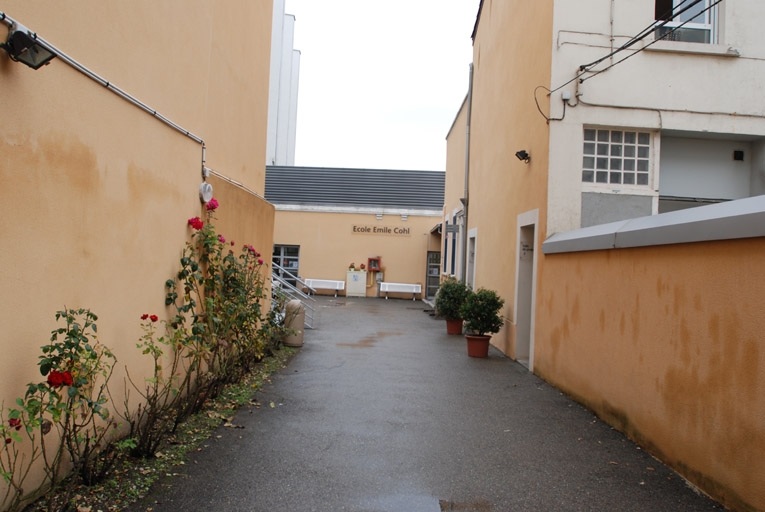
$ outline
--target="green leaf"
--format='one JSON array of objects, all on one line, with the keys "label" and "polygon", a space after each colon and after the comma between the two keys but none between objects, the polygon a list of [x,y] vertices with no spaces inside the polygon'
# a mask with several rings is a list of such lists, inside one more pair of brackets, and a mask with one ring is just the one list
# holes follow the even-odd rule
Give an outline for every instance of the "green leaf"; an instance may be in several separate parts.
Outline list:
[{"label": "green leaf", "polygon": [[78,388],[74,386],[70,386],[67,391],[69,398],[73,398],[77,396],[78,392]]},{"label": "green leaf", "polygon": [[49,359],[43,359],[40,364],[40,371],[42,375],[43,376],[47,376],[51,369],[51,360]]}]

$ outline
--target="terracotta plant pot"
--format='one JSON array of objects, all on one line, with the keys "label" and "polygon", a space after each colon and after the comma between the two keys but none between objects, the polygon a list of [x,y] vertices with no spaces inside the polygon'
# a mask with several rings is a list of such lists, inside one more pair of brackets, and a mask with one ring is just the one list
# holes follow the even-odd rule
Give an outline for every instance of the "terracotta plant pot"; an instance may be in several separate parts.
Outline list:
[{"label": "terracotta plant pot", "polygon": [[488,354],[491,336],[487,335],[466,335],[468,355],[471,357],[487,358]]},{"label": "terracotta plant pot", "polygon": [[457,335],[462,334],[463,322],[461,319],[446,319],[447,334],[452,335]]}]

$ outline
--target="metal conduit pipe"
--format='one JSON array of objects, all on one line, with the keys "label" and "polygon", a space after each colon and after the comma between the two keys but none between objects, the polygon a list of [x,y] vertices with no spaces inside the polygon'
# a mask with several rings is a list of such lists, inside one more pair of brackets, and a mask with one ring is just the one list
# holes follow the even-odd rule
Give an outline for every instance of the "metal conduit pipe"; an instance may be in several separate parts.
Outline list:
[{"label": "metal conduit pipe", "polygon": [[[205,162],[206,148],[204,140],[191,132],[185,129],[132,95],[121,89],[80,63],[57,48],[52,44],[33,32],[29,31],[29,35],[47,50],[54,54],[63,61],[70,66],[111,91],[120,97],[147,112],[168,126],[198,143],[202,145],[202,178],[205,180],[210,171],[205,167]],[[5,23],[10,27],[19,23],[0,11],[0,21]]]},{"label": "metal conduit pipe", "polygon": [[470,131],[472,111],[473,71],[473,63],[469,64],[469,84],[467,100],[466,127],[466,142],[464,170],[464,197],[462,198],[464,215],[463,213],[463,237],[461,279],[463,283],[467,283],[468,249],[468,219],[469,197],[470,139]]}]

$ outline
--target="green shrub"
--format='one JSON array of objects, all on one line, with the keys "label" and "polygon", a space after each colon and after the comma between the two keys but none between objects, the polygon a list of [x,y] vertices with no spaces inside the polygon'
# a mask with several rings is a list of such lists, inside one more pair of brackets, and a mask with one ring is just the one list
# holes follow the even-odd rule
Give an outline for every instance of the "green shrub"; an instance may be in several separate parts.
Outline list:
[{"label": "green shrub", "polygon": [[461,308],[470,292],[465,283],[454,278],[447,278],[442,283],[437,293],[435,301],[435,306],[437,314],[441,317],[452,320],[462,320]]},{"label": "green shrub", "polygon": [[499,313],[504,305],[504,300],[495,291],[481,288],[478,291],[470,293],[460,309],[460,313],[465,321],[465,327],[467,331],[477,335],[484,335],[496,333],[501,329],[504,323],[504,319]]}]

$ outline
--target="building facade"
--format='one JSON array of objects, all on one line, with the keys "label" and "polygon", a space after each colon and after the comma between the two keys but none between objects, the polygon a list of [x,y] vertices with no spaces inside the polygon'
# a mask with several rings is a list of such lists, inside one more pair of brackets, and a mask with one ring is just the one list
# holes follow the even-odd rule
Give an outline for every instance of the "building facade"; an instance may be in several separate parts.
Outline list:
[{"label": "building facade", "polygon": [[[443,209],[444,173],[435,171],[318,168],[268,166],[265,197],[276,207],[274,261],[295,276],[313,280],[348,282],[351,263],[358,269],[363,265],[364,297],[387,296],[380,292],[380,283],[420,285],[420,292],[413,295],[417,298],[433,297],[438,286],[440,262],[440,242],[439,219]],[[413,298],[410,292],[390,292],[390,297]],[[335,289],[317,289],[317,293],[335,293]],[[338,294],[347,296],[350,290],[345,286]],[[375,260],[379,261],[379,269],[371,268]]]},{"label": "building facade", "polygon": [[475,287],[495,288],[507,300],[505,328],[493,338],[496,346],[586,405],[727,506],[737,510],[765,510],[765,442],[764,317],[760,303],[765,277],[765,202],[763,150],[765,114],[757,100],[765,75],[763,36],[753,21],[765,14],[761,1],[569,0],[538,2],[483,0],[475,26],[472,88],[449,134],[447,171],[460,173],[457,179],[447,178],[445,219],[462,222],[452,251],[445,242],[442,256],[455,259],[442,272],[463,275]]},{"label": "building facade", "polygon": [[274,0],[270,69],[268,116],[267,165],[294,166],[297,122],[297,109],[300,63],[301,52],[294,48],[295,15],[285,14],[285,0]]}]

